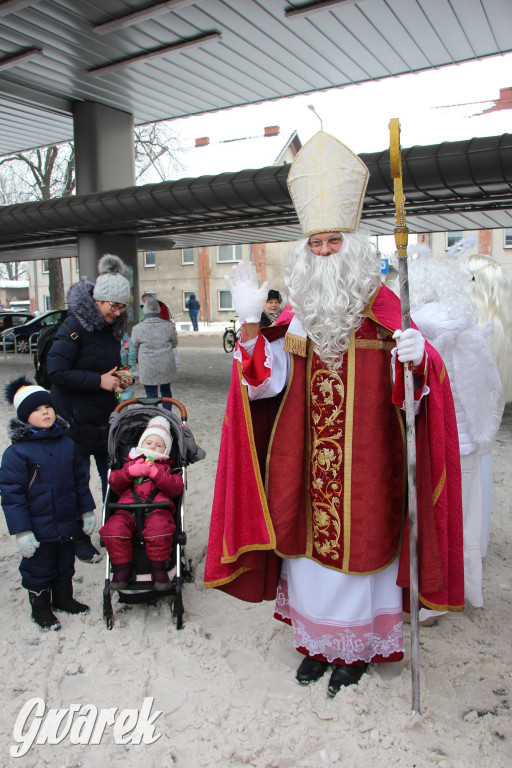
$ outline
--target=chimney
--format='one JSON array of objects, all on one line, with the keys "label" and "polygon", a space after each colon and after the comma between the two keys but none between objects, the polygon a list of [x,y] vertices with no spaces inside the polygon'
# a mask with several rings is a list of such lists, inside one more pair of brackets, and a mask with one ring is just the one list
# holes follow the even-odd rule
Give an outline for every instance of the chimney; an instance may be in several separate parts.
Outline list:
[{"label": "chimney", "polygon": [[210,141],[209,137],[202,137],[200,138],[196,138],[195,142],[195,146],[196,148],[205,146],[209,145]]},{"label": "chimney", "polygon": [[275,126],[266,126],[264,129],[264,135],[265,137],[270,136],[275,136],[279,135],[280,131],[280,130],[279,126],[273,125]]}]

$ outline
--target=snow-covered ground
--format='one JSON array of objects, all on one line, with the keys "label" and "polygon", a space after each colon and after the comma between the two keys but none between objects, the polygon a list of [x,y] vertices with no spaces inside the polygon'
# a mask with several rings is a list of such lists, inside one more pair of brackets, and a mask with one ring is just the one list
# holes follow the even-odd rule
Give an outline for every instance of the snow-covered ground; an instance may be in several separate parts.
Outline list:
[{"label": "snow-covered ground", "polygon": [[[334,700],[326,697],[327,677],[305,689],[294,682],[294,672],[301,658],[293,647],[290,629],[272,618],[273,604],[245,604],[219,592],[201,588],[218,448],[231,364],[220,344],[224,324],[216,336],[199,332],[187,347],[187,333],[180,334],[180,372],[172,390],[188,409],[190,425],[198,443],[207,450],[206,460],[189,468],[187,498],[188,555],[196,568],[195,582],[184,586],[185,628],[177,632],[165,599],[150,607],[116,605],[114,630],[106,630],[102,617],[104,561],[93,565],[76,562],[75,595],[92,607],[87,617],[59,614],[63,629],[45,635],[31,622],[27,595],[20,585],[18,549],[8,535],[3,517],[0,522],[0,557],[3,566],[0,587],[0,765],[27,768],[97,768],[104,766],[135,768],[270,768],[369,767],[509,768],[512,764],[511,676],[512,574],[509,566],[512,529],[510,469],[512,465],[512,411],[507,412],[494,448],[494,500],[490,547],[484,563],[484,608],[443,617],[436,626],[420,629],[422,714],[411,715],[410,661],[373,667],[357,687],[342,690]],[[72,744],[68,734],[59,744],[35,744],[24,757],[10,757],[15,722],[23,705],[39,696],[49,708],[68,708],[73,704],[101,708],[141,709],[145,698],[154,697],[153,711],[161,711],[154,728],[161,737],[153,744],[115,744],[113,728],[108,725],[100,745]],[[29,356],[0,360],[0,389],[18,373],[33,374]],[[6,425],[13,408],[0,403],[0,448],[7,446]],[[93,471],[92,490],[100,507],[99,480]]]}]

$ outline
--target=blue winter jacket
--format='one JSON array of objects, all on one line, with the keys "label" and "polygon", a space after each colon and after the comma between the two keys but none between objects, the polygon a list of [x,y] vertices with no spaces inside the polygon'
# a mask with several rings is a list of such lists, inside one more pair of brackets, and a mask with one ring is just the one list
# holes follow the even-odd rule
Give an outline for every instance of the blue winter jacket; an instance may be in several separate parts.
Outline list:
[{"label": "blue winter jacket", "polygon": [[54,425],[50,430],[35,430],[29,425],[15,418],[11,419],[8,426],[8,434],[13,443],[4,452],[0,469],[0,489],[2,505],[10,535],[31,530],[39,541],[64,541],[70,539],[82,514],[95,508],[79,449],[67,434],[68,424],[58,416]]},{"label": "blue winter jacket", "polygon": [[201,307],[199,302],[196,298],[195,294],[191,294],[191,295],[185,306],[189,310],[195,311],[199,311]]}]

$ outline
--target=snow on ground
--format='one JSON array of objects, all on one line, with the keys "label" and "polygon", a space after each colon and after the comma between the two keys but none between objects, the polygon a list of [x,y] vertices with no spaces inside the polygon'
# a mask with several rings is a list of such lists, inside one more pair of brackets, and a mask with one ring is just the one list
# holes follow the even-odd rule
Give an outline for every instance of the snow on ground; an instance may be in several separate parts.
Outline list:
[{"label": "snow on ground", "polygon": [[[310,687],[297,686],[293,676],[301,658],[293,647],[290,629],[272,618],[273,604],[245,604],[217,591],[201,588],[220,433],[232,361],[223,351],[219,334],[180,334],[180,370],[172,392],[188,409],[190,426],[198,442],[207,452],[206,460],[189,468],[186,501],[187,554],[197,571],[194,583],[184,585],[184,629],[176,631],[166,599],[153,606],[122,606],[114,598],[115,626],[108,632],[101,617],[104,561],[93,565],[76,562],[75,595],[92,607],[87,617],[59,614],[63,628],[57,633],[43,633],[31,622],[27,593],[20,587],[18,551],[6,528],[3,516],[0,522],[0,558],[4,567],[0,588],[1,643],[0,710],[0,765],[27,768],[96,768],[100,766],[139,768],[318,768],[322,766],[350,768],[411,768],[475,766],[482,768],[506,768],[512,766],[511,676],[512,574],[508,565],[512,535],[510,472],[512,464],[512,411],[507,412],[494,449],[494,499],[490,547],[484,563],[484,608],[443,617],[435,627],[421,628],[421,715],[412,714],[409,656],[403,662],[373,667],[357,687],[343,690],[332,700],[326,696],[327,676]],[[24,757],[10,757],[15,722],[24,703],[41,696],[49,709],[91,704],[98,708],[141,709],[145,697],[154,697],[153,711],[161,711],[154,728],[162,736],[153,744],[116,744],[111,726],[97,745],[72,744],[68,736],[59,744],[34,745]],[[0,391],[9,379],[20,373],[33,374],[29,356],[0,360]],[[6,423],[14,411],[2,401],[0,408],[0,448],[7,447]],[[100,507],[99,480],[93,471],[92,490]]]}]

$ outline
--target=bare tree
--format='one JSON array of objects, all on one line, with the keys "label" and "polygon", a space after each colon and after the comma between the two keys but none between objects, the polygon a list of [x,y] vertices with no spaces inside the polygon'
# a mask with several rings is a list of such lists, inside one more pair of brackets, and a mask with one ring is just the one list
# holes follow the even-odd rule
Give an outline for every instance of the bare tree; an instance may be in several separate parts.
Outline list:
[{"label": "bare tree", "polygon": [[[75,186],[75,172],[74,146],[70,143],[65,143],[19,153],[0,159],[0,167],[3,166],[4,182],[10,180],[16,190],[17,202],[25,202],[31,200],[47,200],[53,197],[67,197],[73,193]],[[59,258],[48,259],[49,271],[49,285],[50,309],[62,308],[65,302],[64,285],[61,261]]]},{"label": "bare tree", "polygon": [[5,262],[0,264],[0,278],[11,280],[28,280],[28,268],[26,262]]},{"label": "bare tree", "polygon": [[[28,279],[28,268],[26,262],[0,262],[0,278],[11,280],[24,280]],[[19,198],[17,187],[13,184],[8,184],[4,175],[0,174],[0,206],[5,206],[15,204]]]},{"label": "bare tree", "polygon": [[141,183],[148,179],[151,173],[156,172],[161,180],[166,180],[182,169],[182,165],[178,159],[177,154],[181,147],[179,139],[165,122],[158,122],[141,125],[135,128],[135,158],[137,183]]},{"label": "bare tree", "polygon": [[[54,197],[68,197],[75,191],[75,163],[74,144],[67,142],[38,149],[13,154],[0,159],[0,205],[7,205],[37,200],[47,200]],[[165,123],[152,123],[135,128],[135,156],[138,181],[155,169],[163,180],[182,167],[176,157],[176,153],[180,146],[177,138]],[[50,305],[51,309],[63,307],[65,302],[63,276],[60,258],[49,259],[49,283]],[[8,274],[17,274],[18,267],[13,261],[10,268],[5,265]]]}]

